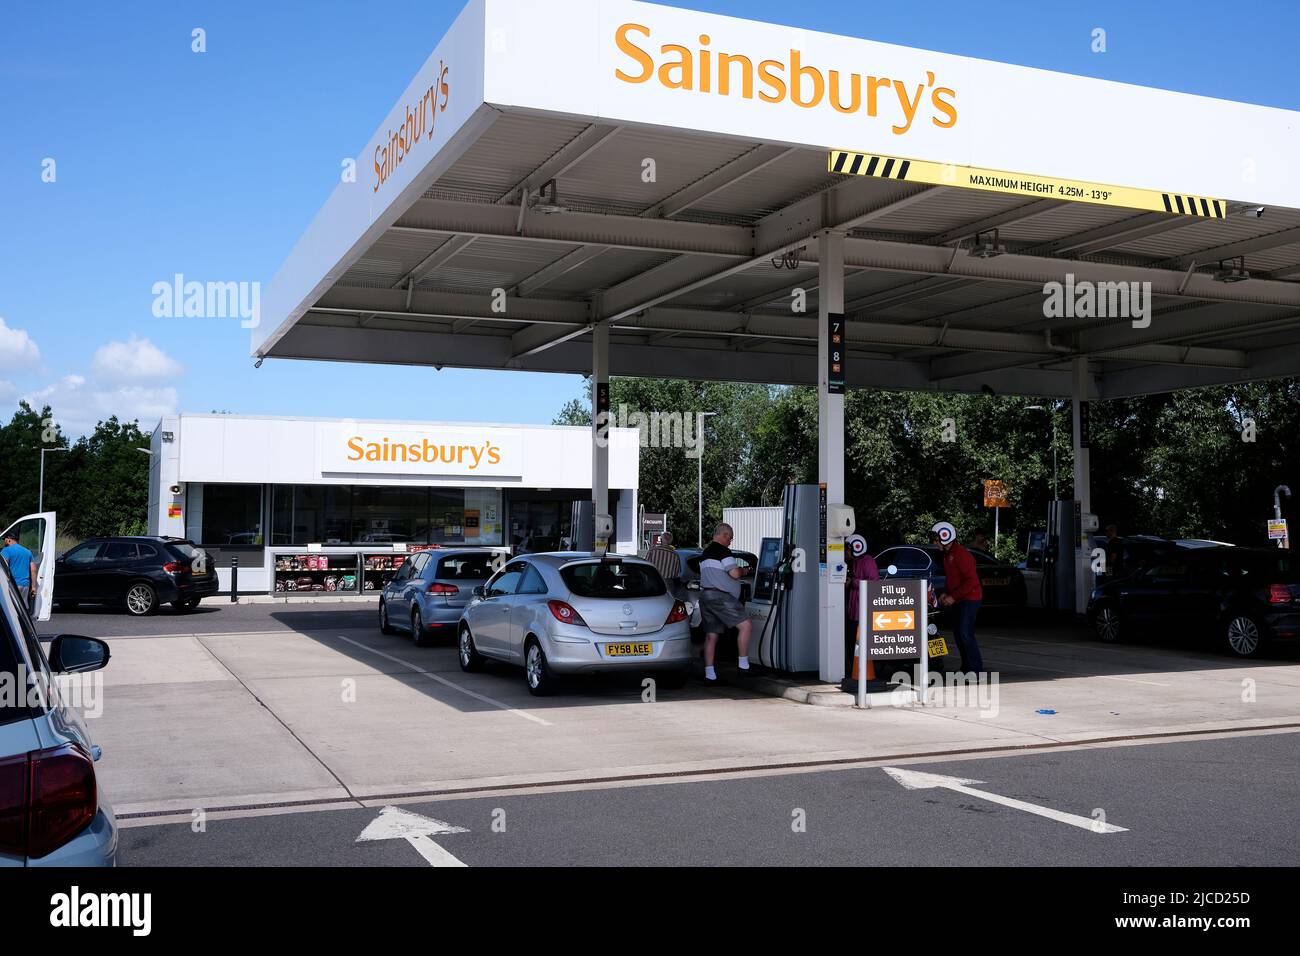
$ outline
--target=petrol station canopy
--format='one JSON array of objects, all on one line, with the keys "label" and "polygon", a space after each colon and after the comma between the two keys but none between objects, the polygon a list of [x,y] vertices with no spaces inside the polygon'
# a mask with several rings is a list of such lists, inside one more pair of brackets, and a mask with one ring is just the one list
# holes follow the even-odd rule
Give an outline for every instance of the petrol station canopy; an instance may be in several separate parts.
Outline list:
[{"label": "petrol station canopy", "polygon": [[[1300,114],[625,0],[472,0],[358,155],[356,181],[339,183],[266,292],[251,349],[259,357],[590,373],[593,329],[607,326],[610,374],[811,385],[818,382],[818,234],[843,234],[847,385],[1058,396],[1071,394],[1071,368],[1085,358],[1092,398],[1105,398],[1300,373]],[[1122,292],[1135,307],[1151,294],[1147,318],[1113,315]],[[1099,318],[1083,306],[1089,286],[1110,303],[1111,317]],[[1070,312],[1044,313],[1053,281]]]}]

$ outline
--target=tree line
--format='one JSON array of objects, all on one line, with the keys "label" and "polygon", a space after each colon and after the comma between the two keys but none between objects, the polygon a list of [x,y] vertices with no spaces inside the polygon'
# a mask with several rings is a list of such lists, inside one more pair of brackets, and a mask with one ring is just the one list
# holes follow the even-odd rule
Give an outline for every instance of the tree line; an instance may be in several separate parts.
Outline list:
[{"label": "tree line", "polygon": [[0,427],[0,527],[38,510],[41,449],[62,449],[45,453],[44,510],[58,512],[58,537],[64,541],[100,535],[145,534],[147,529],[149,456],[136,450],[149,446],[149,438],[134,421],[122,423],[115,416],[99,423],[91,433],[71,443],[55,421],[48,405],[38,411],[22,401],[10,421]]},{"label": "tree line", "polygon": [[[1053,430],[1060,498],[1073,498],[1070,403],[1017,397],[857,389],[845,395],[846,502],[855,508],[858,526],[876,551],[892,543],[922,541],[934,520],[951,520],[967,540],[981,530],[992,540],[993,514],[982,505],[984,479],[1004,481],[1011,506],[1000,513],[1001,557],[1019,558],[1028,530],[1043,526],[1053,484]],[[1290,483],[1300,494],[1300,379],[1286,379],[1090,403],[1089,413],[1093,512],[1123,532],[1210,538],[1242,544],[1264,545],[1274,487]],[[725,507],[780,504],[784,484],[817,480],[817,402],[814,388],[622,377],[611,382],[611,411],[675,413],[686,418],[707,410],[702,461],[705,526],[720,519]],[[4,525],[37,509],[41,447],[64,449],[46,454],[45,509],[58,511],[60,538],[146,532],[149,458],[137,450],[149,445],[137,422],[101,421],[91,434],[71,442],[53,421],[51,410],[20,403],[10,422],[0,425],[0,518]],[[680,543],[695,541],[698,461],[679,446],[641,448],[640,501],[649,512],[665,511]],[[590,424],[589,396],[569,400],[554,419],[557,424]],[[693,429],[674,432],[693,439]]]},{"label": "tree line", "polygon": [[[893,543],[924,541],[934,520],[951,520],[966,539],[981,531],[993,542],[994,516],[983,504],[983,481],[990,478],[1005,482],[1011,507],[1001,510],[999,557],[1019,560],[1028,530],[1043,527],[1052,491],[1055,446],[1059,497],[1074,498],[1070,402],[1030,398],[860,389],[844,396],[846,503],[854,507],[859,528],[876,551]],[[1300,381],[1290,380],[1206,388],[1089,404],[1092,509],[1103,526],[1115,522],[1121,533],[1206,538],[1264,546],[1274,486],[1300,483]],[[644,412],[717,412],[705,422],[703,470],[705,532],[726,507],[779,504],[784,483],[817,481],[817,396],[813,388],[647,379],[614,379],[611,383],[611,414],[617,425],[619,406]],[[639,500],[647,512],[666,512],[679,543],[695,542],[698,462],[679,447],[642,447]],[[568,401],[556,418],[556,424],[591,424],[588,397]]]}]

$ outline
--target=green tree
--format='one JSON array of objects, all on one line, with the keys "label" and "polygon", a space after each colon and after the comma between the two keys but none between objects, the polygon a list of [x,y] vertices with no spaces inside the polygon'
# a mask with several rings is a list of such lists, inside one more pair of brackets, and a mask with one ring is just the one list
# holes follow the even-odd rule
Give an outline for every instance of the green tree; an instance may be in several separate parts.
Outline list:
[{"label": "green tree", "polygon": [[148,447],[148,437],[141,432],[136,422],[121,423],[114,416],[97,425],[91,435],[79,439],[70,454],[84,456],[84,462],[78,462],[78,487],[66,489],[74,514],[73,526],[79,536],[144,534],[147,529],[149,456],[140,453],[138,449]]},{"label": "green tree", "polygon": [[68,449],[62,452],[46,455],[44,509],[56,512],[60,538],[83,538],[96,535],[143,534],[147,529],[149,457],[136,450],[149,444],[136,422],[122,423],[114,416],[98,424],[93,432],[70,445],[55,423],[49,406],[38,412],[22,402],[10,422],[0,427],[0,458],[6,465],[0,472],[0,520],[5,525],[37,509],[41,447]]},{"label": "green tree", "polygon": [[[26,401],[20,402],[11,420],[0,428],[0,498],[0,528],[19,518],[37,510],[39,497],[41,448],[68,448],[67,440],[54,422],[50,407],[45,405],[38,413]],[[58,498],[51,495],[52,481],[66,464],[67,453],[46,454],[46,492],[44,506],[48,509],[53,507]]]}]

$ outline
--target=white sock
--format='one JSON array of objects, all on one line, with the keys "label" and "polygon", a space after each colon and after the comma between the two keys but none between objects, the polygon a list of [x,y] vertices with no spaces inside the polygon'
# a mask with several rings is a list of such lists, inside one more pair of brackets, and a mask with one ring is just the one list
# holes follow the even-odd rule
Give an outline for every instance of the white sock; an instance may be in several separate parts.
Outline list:
[{"label": "white sock", "polygon": [[746,656],[740,656],[738,659],[738,667],[741,669],[749,669],[749,658]]},{"label": "white sock", "polygon": [[714,666],[705,666],[705,676],[707,680],[712,680],[716,679],[716,672]]}]

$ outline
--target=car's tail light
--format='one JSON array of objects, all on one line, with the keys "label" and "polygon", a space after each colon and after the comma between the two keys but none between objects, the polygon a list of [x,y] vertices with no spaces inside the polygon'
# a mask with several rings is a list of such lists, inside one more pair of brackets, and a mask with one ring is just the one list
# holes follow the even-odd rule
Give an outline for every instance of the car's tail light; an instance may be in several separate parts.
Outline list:
[{"label": "car's tail light", "polygon": [[164,564],[162,570],[167,573],[172,574],[179,573],[184,570],[186,566],[183,563],[174,561]]},{"label": "car's tail light", "polygon": [[549,600],[548,607],[555,619],[561,623],[586,626],[585,621],[573,607],[564,601],[556,600]]},{"label": "car's tail light", "polygon": [[685,605],[681,600],[675,601],[673,607],[665,622],[666,625],[684,621],[689,619],[689,613]]},{"label": "car's tail light", "polygon": [[440,582],[433,582],[428,585],[427,592],[433,594],[456,594],[460,592],[458,586]]},{"label": "car's tail light", "polygon": [[0,760],[0,852],[22,856],[26,856],[26,824],[27,814],[28,756],[24,755]]},{"label": "car's tail light", "polygon": [[1288,604],[1293,602],[1293,595],[1291,590],[1286,584],[1270,584],[1268,590],[1268,600],[1270,604],[1275,605]]},{"label": "car's tail light", "polygon": [[63,845],[93,820],[98,808],[93,760],[73,743],[55,747],[0,761],[0,850],[35,858],[46,856]]}]

